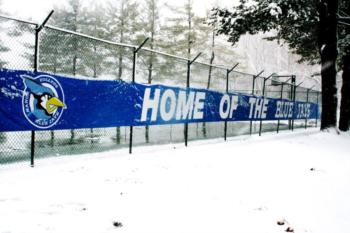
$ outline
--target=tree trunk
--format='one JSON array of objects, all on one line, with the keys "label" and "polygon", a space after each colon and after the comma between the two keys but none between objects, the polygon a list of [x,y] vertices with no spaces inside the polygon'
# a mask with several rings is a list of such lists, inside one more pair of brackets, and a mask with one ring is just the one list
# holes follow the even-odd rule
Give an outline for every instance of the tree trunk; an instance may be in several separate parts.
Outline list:
[{"label": "tree trunk", "polygon": [[[153,63],[153,56],[154,56],[153,52],[151,52],[150,57],[148,71],[148,84],[151,84],[152,82]],[[154,21],[152,25],[153,25],[151,35],[151,40],[150,47],[152,51],[154,47]],[[145,139],[146,143],[149,143],[149,127],[147,124],[145,127]]]},{"label": "tree trunk", "polygon": [[[73,64],[72,68],[73,69],[72,71],[74,77],[76,74],[76,67],[77,59],[77,55],[74,55],[73,60]],[[74,142],[75,136],[75,132],[72,128],[70,132],[71,133],[70,140],[70,144],[73,144]],[[78,46],[75,43],[75,48]],[[76,49],[75,50],[76,53]]]},{"label": "tree trunk", "polygon": [[347,131],[349,130],[350,120],[350,52],[350,48],[347,49],[347,54],[343,57],[344,63],[342,81],[341,97],[340,116],[339,125],[339,129],[342,131]]},{"label": "tree trunk", "polygon": [[0,132],[0,143],[4,143],[6,140],[6,133],[2,132]]},{"label": "tree trunk", "polygon": [[[207,90],[211,89],[210,88],[212,73],[212,65],[214,61],[215,57],[214,49],[215,47],[215,31],[213,31],[212,36],[212,52],[210,60],[209,72],[208,75]],[[202,133],[205,138],[207,137],[206,122],[203,122],[202,125]]]},{"label": "tree trunk", "polygon": [[321,58],[322,67],[321,71],[322,81],[322,103],[321,126],[321,130],[333,127],[336,127],[337,105],[337,99],[336,76],[337,73],[336,68],[336,62],[338,53],[337,46],[337,22],[338,4],[338,0],[322,0],[319,9],[320,16],[319,35],[319,46]]},{"label": "tree trunk", "polygon": [[55,134],[53,130],[51,130],[50,133],[50,146],[53,147],[54,146]]},{"label": "tree trunk", "polygon": [[[54,145],[55,138],[55,134],[54,130],[51,130],[50,133],[50,137],[51,135],[50,140],[50,146],[53,147]],[[53,73],[56,74],[57,72],[57,60],[55,55],[54,60]],[[55,50],[56,54],[58,54],[57,50],[56,52]]]},{"label": "tree trunk", "polygon": [[[122,79],[123,67],[123,58],[124,52],[123,47],[120,47],[119,54],[118,74],[118,79],[120,80]],[[122,1],[121,4],[121,22],[120,39],[120,43],[123,43],[124,41],[124,5],[124,1]],[[121,140],[121,132],[120,127],[116,127],[116,143],[119,144],[120,144]]]},{"label": "tree trunk", "polygon": [[[345,54],[343,58],[343,73],[342,80],[341,99],[340,114],[339,125],[339,129],[342,131],[348,131],[350,127],[350,46],[348,46],[345,50]],[[350,14],[350,4],[348,1],[346,8],[346,12],[349,16]],[[345,30],[346,30],[346,34],[350,34],[350,28],[348,25]]]}]

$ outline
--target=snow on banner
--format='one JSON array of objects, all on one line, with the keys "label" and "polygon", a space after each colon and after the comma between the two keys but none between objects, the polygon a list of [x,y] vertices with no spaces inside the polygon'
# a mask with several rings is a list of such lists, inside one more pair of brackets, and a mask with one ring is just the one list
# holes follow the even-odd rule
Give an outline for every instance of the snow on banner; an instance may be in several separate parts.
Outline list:
[{"label": "snow on banner", "polygon": [[313,103],[297,102],[281,99],[277,99],[234,93],[227,94],[203,89],[189,88],[180,88],[161,85],[144,85],[136,83],[129,83],[119,80],[98,80],[67,77],[40,72],[0,69],[0,131],[51,130],[62,129],[95,128],[121,126],[137,126],[200,122],[233,121],[303,119],[312,119],[318,117],[318,105]]}]

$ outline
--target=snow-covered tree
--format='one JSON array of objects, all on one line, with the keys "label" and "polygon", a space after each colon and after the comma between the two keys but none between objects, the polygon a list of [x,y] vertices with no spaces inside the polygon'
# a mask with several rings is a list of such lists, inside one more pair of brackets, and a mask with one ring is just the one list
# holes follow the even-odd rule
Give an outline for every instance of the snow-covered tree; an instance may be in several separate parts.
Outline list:
[{"label": "snow-covered tree", "polygon": [[[9,51],[9,48],[8,47],[4,45],[3,41],[2,41],[0,37],[0,53],[3,53]],[[0,58],[0,68],[3,68],[7,63],[6,61]],[[0,0],[0,14],[3,14],[3,11],[1,9],[2,1]],[[1,28],[0,26],[0,30],[4,30]],[[0,22],[1,24],[1,20]]]},{"label": "snow-covered tree", "polygon": [[[91,76],[95,78],[102,74],[102,72],[106,67],[107,64],[106,59],[108,55],[109,48],[102,43],[98,41],[92,40],[88,40],[87,43],[88,47],[84,50],[82,55],[85,57],[84,64],[86,65],[87,73]],[[107,29],[106,26],[106,17],[104,13],[105,9],[99,3],[95,3],[87,10],[83,11],[83,17],[81,28],[81,32],[88,35],[92,36],[96,38],[105,38]]]},{"label": "snow-covered tree", "polygon": [[[148,47],[152,50],[159,48],[159,44],[161,43],[160,32],[159,6],[158,0],[146,0],[143,8],[144,10],[142,16],[141,14],[142,20],[141,24],[145,35],[149,38]],[[145,53],[138,57],[139,62],[141,62],[146,69],[145,69],[147,77],[147,83],[151,85],[154,76],[160,76],[161,66],[162,68],[161,62],[159,57],[152,52]],[[145,126],[145,140],[147,144],[149,141],[149,126]]]},{"label": "snow-covered tree", "polygon": [[[53,36],[56,32],[51,32],[54,34],[48,39],[47,44],[53,43],[59,48],[56,52],[57,58],[54,58],[54,60],[59,61],[59,66],[60,72],[73,75],[86,75],[86,64],[83,63],[83,56],[85,53],[88,46],[86,46],[86,40],[74,35],[68,34],[59,33],[57,41]],[[83,7],[80,0],[68,0],[68,8],[64,7],[57,8],[51,20],[51,23],[59,27],[70,30],[74,32],[81,32],[82,28],[82,25],[84,25],[84,17]],[[70,142],[73,143],[75,138],[75,131],[71,130]],[[45,48],[41,48],[41,53],[45,53]],[[48,55],[55,51],[49,50]],[[51,48],[55,50],[54,46]]]},{"label": "snow-covered tree", "polygon": [[268,38],[270,40],[276,40],[281,43],[287,43],[291,51],[301,56],[301,62],[306,61],[312,64],[322,63],[322,99],[323,107],[321,123],[321,129],[336,126],[336,111],[337,107],[336,84],[337,34],[336,35],[337,23],[338,1],[330,0],[314,0],[310,1],[296,0],[240,0],[240,4],[231,10],[216,8],[212,14],[215,19],[219,17],[220,28],[217,33],[228,35],[230,43],[237,43],[241,35],[247,34],[256,34],[260,32],[268,32],[275,29],[276,35]]},{"label": "snow-covered tree", "polygon": [[[118,1],[114,0],[109,3],[106,10],[106,29],[105,38],[109,40],[122,43],[137,44],[138,40],[137,34],[141,30],[139,20],[139,13],[138,4],[132,0],[122,0]],[[132,58],[132,53],[130,49],[126,49],[122,47],[118,47],[110,51],[110,57],[116,62],[112,62],[111,66],[113,70],[116,70],[116,75],[117,79],[122,79],[124,71],[131,69],[130,64],[132,64],[131,60]]]},{"label": "snow-covered tree", "polygon": [[190,59],[199,52],[203,51],[207,40],[211,30],[206,23],[205,18],[199,17],[194,13],[193,6],[193,0],[187,0],[185,4],[181,7],[176,7],[168,5],[168,7],[173,13],[174,16],[167,19],[167,25],[162,28],[167,32],[169,36],[168,47],[168,51],[173,54],[177,54],[181,56],[185,56],[186,58]]},{"label": "snow-covered tree", "polygon": [[[133,44],[137,44],[138,40],[138,33],[141,29],[139,19],[139,13],[138,4],[132,0],[122,0],[118,1],[114,0],[111,0],[108,5],[106,10],[105,39],[116,42]],[[121,46],[119,47],[111,48],[109,51],[109,63],[108,67],[116,76],[116,79],[122,79],[124,74],[126,73],[125,70],[131,70],[132,58],[132,51]],[[120,127],[116,127],[116,141],[119,145],[121,138],[121,134]],[[129,71],[130,76],[131,78],[131,74]]]}]

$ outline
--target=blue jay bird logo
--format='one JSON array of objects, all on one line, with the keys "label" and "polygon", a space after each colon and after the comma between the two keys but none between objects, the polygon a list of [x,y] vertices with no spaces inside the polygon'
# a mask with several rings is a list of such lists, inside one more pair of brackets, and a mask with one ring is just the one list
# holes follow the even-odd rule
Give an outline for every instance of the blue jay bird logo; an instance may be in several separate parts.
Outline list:
[{"label": "blue jay bird logo", "polygon": [[30,123],[38,128],[43,129],[47,129],[55,125],[59,120],[63,112],[66,107],[64,99],[64,95],[63,90],[59,82],[54,78],[48,75],[40,75],[35,78],[28,75],[21,75],[25,86],[22,102],[23,108],[23,112],[25,116]]}]

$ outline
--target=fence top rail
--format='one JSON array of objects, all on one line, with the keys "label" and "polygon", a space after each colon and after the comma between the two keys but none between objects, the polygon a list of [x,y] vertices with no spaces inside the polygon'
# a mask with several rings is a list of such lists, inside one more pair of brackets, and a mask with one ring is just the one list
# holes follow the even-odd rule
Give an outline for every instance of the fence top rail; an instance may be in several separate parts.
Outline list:
[{"label": "fence top rail", "polygon": [[130,48],[137,48],[135,47],[137,46],[124,43],[115,42],[103,39],[98,38],[85,34],[73,31],[66,29],[64,29],[49,25],[45,26],[44,27],[44,28],[53,29],[51,30],[59,31],[65,33],[74,35],[97,41],[112,45],[115,45]]},{"label": "fence top rail", "polygon": [[24,23],[37,26],[38,24],[27,20],[23,20],[21,19],[15,18],[8,16],[0,14],[0,18],[11,20],[22,23]]},{"label": "fence top rail", "polygon": [[[137,49],[138,46],[130,44],[115,42],[112,41],[99,38],[82,33],[60,28],[55,26],[49,25],[45,25],[44,28],[47,28],[53,30],[59,31],[65,33],[74,35],[78,36],[97,41],[111,45],[121,46],[124,47]],[[190,61],[190,59],[183,57],[171,54],[164,52],[158,51],[148,48],[141,48],[141,50],[154,53],[173,58],[178,59],[184,61]],[[30,21],[28,20],[24,20],[0,14],[0,18],[11,20],[22,23],[30,24],[31,25],[38,26],[38,24]],[[195,61],[194,63],[211,67],[219,69],[228,70],[230,70],[230,68],[226,66],[222,65],[211,64],[199,61]],[[237,74],[246,75],[254,77],[256,75],[247,73],[234,70],[232,72]],[[276,80],[275,82],[286,85],[296,86],[294,84]],[[277,74],[273,76],[280,77],[290,77],[293,75],[279,75]],[[303,88],[308,89],[308,88],[303,87]],[[265,77],[260,77],[263,78]]]}]

